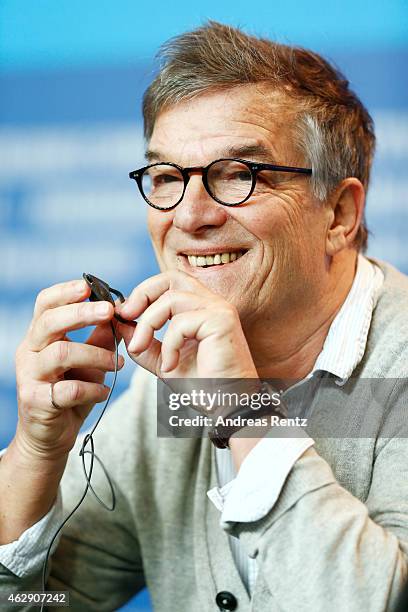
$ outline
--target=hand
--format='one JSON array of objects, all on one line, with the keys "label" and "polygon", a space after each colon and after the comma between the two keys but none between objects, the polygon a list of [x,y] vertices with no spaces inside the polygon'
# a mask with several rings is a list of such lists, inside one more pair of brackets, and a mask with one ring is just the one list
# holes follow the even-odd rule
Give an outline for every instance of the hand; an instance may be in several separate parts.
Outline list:
[{"label": "hand", "polygon": [[[43,290],[37,297],[33,318],[26,336],[18,347],[16,355],[16,368],[19,420],[15,440],[20,452],[36,457],[59,458],[67,454],[74,444],[81,425],[95,404],[106,400],[109,390],[103,383],[106,372],[114,370],[114,341],[109,323],[114,313],[113,306],[107,302],[84,302],[91,292],[83,280],[62,283]],[[80,329],[89,325],[97,326],[85,343],[71,342],[66,334],[70,331]],[[53,392],[54,400],[61,409],[54,408],[50,401],[50,383],[55,383]],[[124,359],[120,356],[119,367],[123,367]]]},{"label": "hand", "polygon": [[[257,378],[256,369],[242,329],[238,313],[235,308],[224,299],[211,291],[194,278],[180,271],[169,271],[149,278],[136,287],[125,303],[116,307],[116,311],[124,318],[129,320],[141,317],[135,329],[123,324],[117,324],[126,344],[129,355],[137,363],[161,378]],[[162,342],[154,338],[154,332],[170,321]]]}]

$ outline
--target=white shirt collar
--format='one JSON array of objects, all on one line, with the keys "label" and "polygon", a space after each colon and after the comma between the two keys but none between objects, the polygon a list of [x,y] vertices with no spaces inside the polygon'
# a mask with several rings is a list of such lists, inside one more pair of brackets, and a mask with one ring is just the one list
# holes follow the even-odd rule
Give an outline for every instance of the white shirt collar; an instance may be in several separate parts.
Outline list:
[{"label": "white shirt collar", "polygon": [[329,372],[337,378],[336,383],[341,385],[346,382],[364,355],[372,315],[378,299],[379,290],[383,284],[384,276],[380,268],[373,262],[359,253],[357,263],[357,268],[354,280],[348,295],[330,327],[322,350],[318,357],[312,370],[307,378],[311,377],[317,371]]}]

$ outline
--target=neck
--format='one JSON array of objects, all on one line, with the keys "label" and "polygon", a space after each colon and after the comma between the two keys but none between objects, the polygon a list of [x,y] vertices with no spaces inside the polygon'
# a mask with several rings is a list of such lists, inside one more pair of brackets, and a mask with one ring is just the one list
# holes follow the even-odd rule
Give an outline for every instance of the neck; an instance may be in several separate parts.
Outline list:
[{"label": "neck", "polygon": [[347,296],[353,283],[357,258],[355,253],[349,253],[348,261],[331,262],[325,283],[321,283],[322,288],[319,295],[313,304],[303,305],[301,311],[297,309],[292,311],[288,308],[284,314],[268,320],[265,327],[265,319],[259,321],[249,330],[245,331],[258,373],[261,378],[279,380],[282,386],[288,386],[289,382],[302,379],[311,371],[318,356],[321,352],[331,324],[339,311]]}]

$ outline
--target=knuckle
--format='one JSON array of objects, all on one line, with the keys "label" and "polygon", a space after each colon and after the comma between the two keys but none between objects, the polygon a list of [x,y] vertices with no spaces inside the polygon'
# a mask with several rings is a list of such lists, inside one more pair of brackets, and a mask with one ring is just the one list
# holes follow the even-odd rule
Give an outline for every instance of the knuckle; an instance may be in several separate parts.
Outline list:
[{"label": "knuckle", "polygon": [[17,387],[17,400],[19,405],[22,406],[26,406],[32,403],[33,399],[33,393],[29,386],[25,385],[20,385],[18,386]]},{"label": "knuckle", "polygon": [[109,353],[109,352],[104,349],[100,347],[95,347],[94,356],[94,362],[103,365],[111,365],[112,361],[112,357]]},{"label": "knuckle", "polygon": [[23,385],[26,381],[35,379],[37,372],[37,366],[38,364],[37,355],[30,353],[30,350],[25,343],[20,346],[16,349],[14,360],[16,379],[17,383],[20,384],[20,380]]},{"label": "knuckle", "polygon": [[39,405],[43,404],[43,397],[41,397],[40,388],[38,385],[33,385],[30,390],[30,402],[29,400],[30,407],[35,409],[36,406]]},{"label": "knuckle", "polygon": [[41,315],[38,320],[36,324],[41,334],[46,333],[46,332],[51,326],[51,316],[50,311],[45,310]]},{"label": "knuckle", "polygon": [[142,283],[141,284],[133,288],[133,289],[130,293],[126,298],[125,303],[130,304],[128,303],[133,304],[133,303],[141,293],[141,289]]},{"label": "knuckle", "polygon": [[171,322],[169,327],[173,327],[173,330],[176,326],[177,327],[185,321],[186,321],[186,317],[185,313],[179,313],[177,314],[176,314],[172,317]]},{"label": "knuckle", "polygon": [[228,316],[232,318],[235,318],[237,314],[237,311],[235,307],[231,304],[227,302],[225,302],[221,305],[220,306],[220,310]]},{"label": "knuckle", "polygon": [[84,391],[83,387],[79,381],[70,381],[67,391],[69,401],[75,403],[76,403],[82,400],[84,396]]},{"label": "knuckle", "polygon": [[48,291],[48,289],[42,289],[37,295],[35,302],[35,308],[36,310],[41,309],[46,302]]},{"label": "knuckle", "polygon": [[218,305],[218,308],[216,309],[217,319],[225,326],[229,327],[233,327],[237,324],[238,320],[238,315],[235,307],[227,303],[222,305]]},{"label": "knuckle", "polygon": [[73,314],[73,318],[77,321],[81,321],[86,313],[85,303],[76,303],[72,305]]},{"label": "knuckle", "polygon": [[64,341],[59,341],[54,343],[53,349],[54,351],[54,357],[57,363],[61,365],[66,364],[69,356],[70,348],[69,343]]},{"label": "knuckle", "polygon": [[175,300],[177,296],[178,292],[176,289],[170,288],[165,293],[161,295],[157,302],[161,303],[165,305],[172,305]]}]

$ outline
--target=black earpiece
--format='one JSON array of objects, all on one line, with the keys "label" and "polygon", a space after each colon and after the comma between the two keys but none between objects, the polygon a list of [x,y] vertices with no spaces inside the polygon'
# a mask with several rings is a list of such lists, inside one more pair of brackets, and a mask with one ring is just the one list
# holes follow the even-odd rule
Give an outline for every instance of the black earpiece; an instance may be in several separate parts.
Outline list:
[{"label": "black earpiece", "polygon": [[[91,290],[91,294],[89,298],[90,301],[107,301],[115,306],[115,302],[112,293],[119,299],[122,304],[126,299],[120,291],[112,288],[104,281],[88,273],[83,273],[83,277]],[[115,313],[114,317],[121,323],[127,324],[135,327],[137,323],[135,321],[123,319],[120,315]]]}]

